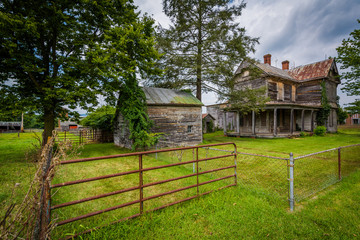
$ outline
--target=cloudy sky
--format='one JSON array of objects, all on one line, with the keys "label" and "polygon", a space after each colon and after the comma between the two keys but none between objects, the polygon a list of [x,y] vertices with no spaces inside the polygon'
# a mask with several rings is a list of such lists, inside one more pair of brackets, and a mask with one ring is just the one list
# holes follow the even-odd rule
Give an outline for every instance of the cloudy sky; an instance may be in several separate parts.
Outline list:
[{"label": "cloudy sky", "polygon": [[[272,65],[281,68],[281,62],[285,60],[290,60],[290,67],[298,66],[323,60],[329,57],[337,57],[336,49],[341,43],[343,39],[348,37],[350,32],[360,27],[356,20],[360,18],[360,0],[268,0],[247,0],[247,5],[239,19],[240,24],[245,27],[249,36],[254,37],[260,37],[260,43],[257,47],[256,53],[252,56],[259,60],[263,61],[263,55],[270,53],[272,56]],[[162,11],[162,0],[135,0],[135,4],[139,6],[139,11],[149,13],[157,22],[164,26],[168,26],[170,22],[166,15]],[[215,104],[217,100],[215,94],[207,94],[202,96],[204,105]],[[347,97],[346,94],[342,93],[339,86],[340,103],[343,104],[353,101],[356,97]],[[239,3],[239,0],[234,0],[234,4]]]}]

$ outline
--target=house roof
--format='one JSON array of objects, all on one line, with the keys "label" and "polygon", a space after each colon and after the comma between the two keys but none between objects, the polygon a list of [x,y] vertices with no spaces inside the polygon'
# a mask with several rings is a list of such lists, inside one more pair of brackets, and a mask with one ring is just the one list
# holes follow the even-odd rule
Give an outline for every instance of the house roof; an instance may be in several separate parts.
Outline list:
[{"label": "house roof", "polygon": [[203,106],[203,103],[195,97],[190,93],[184,91],[171,89],[159,88],[147,87],[143,87],[144,92],[146,97],[146,101],[148,105],[176,105],[197,106]]},{"label": "house roof", "polygon": [[329,59],[322,61],[297,67],[293,69],[289,70],[289,74],[295,79],[299,81],[314,79],[322,78],[327,77],[330,70],[334,62],[334,59]]},{"label": "house roof", "polygon": [[256,63],[257,68],[258,67],[266,73],[272,75],[288,79],[293,80],[294,80],[292,76],[290,75],[288,71],[285,71],[281,69],[268,65],[270,64]]},{"label": "house roof", "polygon": [[202,113],[202,119],[206,118],[208,116],[214,120],[216,119],[212,116],[212,115],[208,113],[204,113],[203,115]]},{"label": "house roof", "polygon": [[[260,63],[255,63],[255,65],[267,74],[278,77],[298,82],[301,82],[307,80],[319,79],[323,78],[328,77],[329,71],[333,68],[337,74],[338,72],[333,58],[301,66],[295,68],[290,70],[283,70],[279,68],[274,67],[268,64]],[[246,64],[241,64],[236,72],[236,73],[240,73],[242,67],[246,67]]]}]

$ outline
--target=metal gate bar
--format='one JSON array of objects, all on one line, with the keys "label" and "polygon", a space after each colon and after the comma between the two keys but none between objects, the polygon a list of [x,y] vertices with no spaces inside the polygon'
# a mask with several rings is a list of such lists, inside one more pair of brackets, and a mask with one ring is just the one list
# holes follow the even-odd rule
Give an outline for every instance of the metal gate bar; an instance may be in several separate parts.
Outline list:
[{"label": "metal gate bar", "polygon": [[[139,213],[119,220],[114,223],[133,218],[139,216],[145,212],[150,212],[192,199],[202,196],[211,192],[232,186],[237,185],[236,176],[236,160],[237,152],[235,143],[221,143],[219,144],[212,144],[199,146],[167,149],[143,152],[131,153],[99,157],[87,158],[59,162],[61,165],[100,160],[133,156],[138,156],[139,162],[139,169],[135,170],[95,177],[66,182],[55,184],[50,186],[51,189],[66,186],[100,180],[126,175],[139,173],[139,185],[111,192],[82,199],[59,204],[53,206],[49,206],[49,211],[89,201],[136,190],[140,190],[140,195],[139,199],[108,208],[100,210],[83,215],[57,222],[56,225],[59,226],[94,216],[121,208],[139,203]],[[183,150],[187,150],[189,149],[196,150],[196,158],[195,160],[152,167],[147,168],[143,168],[143,155],[165,152],[169,152]],[[196,165],[196,173],[185,175],[160,181],[143,184],[143,173],[149,171],[183,165],[192,163]],[[143,202],[178,192],[197,187],[196,195],[189,197],[152,209],[144,211],[143,206]],[[144,188],[170,182],[196,176],[196,184],[191,185],[143,198],[143,192]],[[222,146],[225,145],[234,145],[234,150],[229,154],[213,157],[208,157],[199,159],[199,153],[198,149],[201,148],[216,146]],[[234,157],[234,165],[211,169],[206,171],[199,172],[199,162],[209,161],[229,157]],[[227,179],[234,178],[234,183],[226,186],[203,193],[199,193],[199,186]],[[203,182],[199,182],[199,176],[208,173],[229,169],[234,168],[234,174],[218,178]],[[91,232],[91,229],[79,234]],[[67,237],[72,239],[73,236]]]}]

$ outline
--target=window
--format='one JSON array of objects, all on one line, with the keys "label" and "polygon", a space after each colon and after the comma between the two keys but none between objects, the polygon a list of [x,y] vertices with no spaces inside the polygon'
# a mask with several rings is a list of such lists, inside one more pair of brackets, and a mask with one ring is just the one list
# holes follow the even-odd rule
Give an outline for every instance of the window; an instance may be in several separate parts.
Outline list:
[{"label": "window", "polygon": [[189,133],[193,132],[192,131],[193,126],[191,125],[190,124],[187,128],[187,132]]},{"label": "window", "polygon": [[359,119],[353,119],[353,124],[359,124]]}]

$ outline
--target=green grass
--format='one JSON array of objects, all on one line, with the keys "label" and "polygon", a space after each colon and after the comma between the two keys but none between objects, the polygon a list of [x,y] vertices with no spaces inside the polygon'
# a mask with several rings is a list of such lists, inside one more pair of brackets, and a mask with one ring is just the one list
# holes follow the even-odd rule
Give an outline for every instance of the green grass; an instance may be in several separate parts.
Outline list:
[{"label": "green grass", "polygon": [[294,213],[290,213],[283,209],[282,201],[278,198],[269,194],[261,189],[255,188],[251,189],[238,186],[217,192],[202,198],[171,207],[164,210],[148,214],[136,219],[103,228],[83,237],[85,239],[359,239],[360,233],[360,178],[360,172],[357,172],[320,194],[316,198],[308,200],[303,206],[297,208]]},{"label": "green grass", "polygon": [[257,139],[247,138],[224,137],[221,131],[204,135],[204,143],[208,144],[228,141],[235,142],[239,151],[241,152],[254,153],[288,158],[290,152],[293,152],[295,157],[337,147],[360,143],[360,128],[339,128],[338,133],[332,134],[327,134],[325,137],[315,136],[290,139],[286,138],[265,139],[255,138]]},{"label": "green grass", "polygon": [[[238,160],[238,186],[217,192],[201,198],[178,205],[109,227],[104,228],[84,237],[92,239],[186,239],[190,238],[233,239],[261,239],[265,238],[282,239],[355,239],[360,235],[359,208],[359,171],[350,175],[359,165],[343,165],[348,177],[319,194],[313,199],[307,199],[297,204],[295,213],[291,214],[287,212],[287,161],[239,155]],[[292,151],[297,156],[341,146],[360,143],[360,130],[344,128],[336,134],[329,134],[324,137],[308,137],[292,139],[271,139],[227,138],[220,132],[204,135],[204,144],[227,142],[235,142],[239,151],[287,158]],[[34,171],[33,164],[25,161],[24,154],[34,141],[33,135],[29,133],[17,138],[17,134],[0,134],[0,157],[1,185],[7,187],[0,189],[0,200],[8,199],[11,193],[10,188],[17,182],[21,182],[20,194],[26,190],[26,185],[30,180]],[[135,157],[107,160],[60,166],[53,183],[57,183],[137,169],[139,160]],[[138,185],[138,178],[135,174],[101,181],[59,188],[53,199],[53,205]],[[53,217],[58,221],[97,210],[106,208],[136,199],[139,190],[54,211]],[[54,238],[70,233],[78,232],[137,213],[140,206],[136,205],[56,228]],[[319,182],[318,177],[322,174],[328,175],[336,162],[330,161],[325,164],[318,161],[309,158],[298,163],[297,179],[305,180],[295,182],[295,186],[302,186],[305,190]],[[156,166],[183,161],[187,161],[193,158],[192,149],[181,153],[163,153],[144,157],[144,167]],[[78,156],[73,158],[103,156],[130,152],[128,150],[116,147],[112,144],[90,144],[82,147]],[[157,181],[192,173],[193,165],[188,164],[183,166],[153,171],[143,175],[145,183]],[[145,197],[196,183],[196,177],[151,187],[144,190]],[[196,194],[193,189],[144,203],[146,210]],[[198,164],[201,171],[216,167],[224,166],[221,160]],[[217,174],[208,174],[201,177],[200,182],[213,179],[217,177],[232,174],[231,169]],[[208,157],[227,153],[201,149],[199,153],[200,157]],[[204,192],[233,182],[229,181],[201,187],[200,192]],[[357,161],[359,154],[347,151],[343,157]],[[229,145],[216,148],[232,150]],[[232,164],[234,159],[228,158],[228,164]],[[309,175],[308,169],[314,170]]]},{"label": "green grass", "polygon": [[[16,188],[15,201],[19,201],[24,195],[32,178],[35,171],[34,164],[29,160],[25,158],[25,154],[33,149],[33,144],[37,143],[37,140],[35,138],[36,133],[21,133],[19,138],[17,133],[2,133],[0,136],[0,183],[1,187],[0,192],[0,203],[9,198],[12,194],[12,190],[15,184],[17,183],[21,184]],[[38,137],[42,135],[38,133]]]}]

